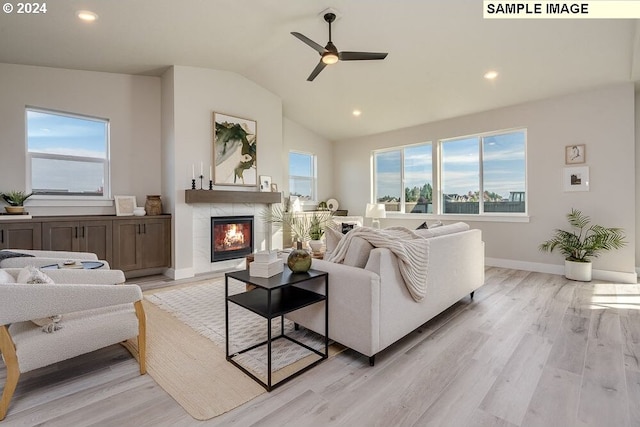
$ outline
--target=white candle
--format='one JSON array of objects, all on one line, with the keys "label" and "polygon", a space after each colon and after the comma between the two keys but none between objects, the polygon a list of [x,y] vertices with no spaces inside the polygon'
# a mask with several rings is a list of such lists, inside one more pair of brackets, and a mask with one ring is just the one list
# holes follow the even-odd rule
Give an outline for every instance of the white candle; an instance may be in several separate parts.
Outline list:
[{"label": "white candle", "polygon": [[203,162],[201,162],[200,169],[200,176],[203,176]]},{"label": "white candle", "polygon": [[192,179],[195,179],[195,164],[192,164]]},{"label": "white candle", "polygon": [[212,179],[212,165],[210,165],[210,182]]}]

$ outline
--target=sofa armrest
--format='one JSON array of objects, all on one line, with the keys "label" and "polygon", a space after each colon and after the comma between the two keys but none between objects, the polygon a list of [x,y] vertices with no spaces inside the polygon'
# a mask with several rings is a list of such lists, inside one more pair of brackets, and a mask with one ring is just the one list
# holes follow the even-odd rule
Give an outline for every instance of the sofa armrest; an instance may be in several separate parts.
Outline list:
[{"label": "sofa armrest", "polygon": [[110,269],[109,263],[105,260],[90,260],[79,258],[60,258],[38,257],[15,257],[13,258],[8,258],[0,261],[0,268],[20,268],[30,266],[41,267],[54,264],[58,264],[67,259],[77,261],[75,262],[90,261],[99,261],[104,264],[99,269],[101,270]]},{"label": "sofa armrest", "polygon": [[[121,270],[113,270],[97,269],[93,270],[77,269],[46,269],[41,271],[52,279],[55,283],[74,284],[85,284],[90,285],[97,284],[108,285],[121,284],[126,281],[124,274]],[[3,270],[9,273],[16,279],[22,269],[18,268],[7,268]]]},{"label": "sofa armrest", "polygon": [[[329,338],[368,356],[375,354],[378,344],[380,293],[380,276],[360,268],[314,259],[312,265],[313,269],[328,272],[329,288]],[[286,317],[307,328],[324,335],[324,304],[316,304],[291,313]],[[299,286],[324,294],[323,281],[319,279]]]},{"label": "sofa armrest", "polygon": [[7,249],[8,251],[32,255],[33,257],[62,259],[62,260],[66,259],[89,260],[98,260],[97,254],[86,252],[56,251],[40,250],[12,249]]},{"label": "sofa armrest", "polygon": [[142,299],[141,289],[136,285],[128,285],[114,286],[110,285],[28,284],[0,284],[0,325],[74,312],[129,303],[133,303]]}]

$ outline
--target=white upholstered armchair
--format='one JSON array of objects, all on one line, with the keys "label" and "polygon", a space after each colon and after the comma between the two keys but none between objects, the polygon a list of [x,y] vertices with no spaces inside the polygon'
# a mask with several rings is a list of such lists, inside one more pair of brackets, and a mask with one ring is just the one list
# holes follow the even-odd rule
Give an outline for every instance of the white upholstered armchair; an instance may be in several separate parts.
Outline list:
[{"label": "white upholstered armchair", "polygon": [[[53,270],[46,272],[57,284],[30,283],[0,283],[0,350],[7,368],[7,377],[0,403],[0,420],[5,418],[12,397],[17,385],[20,374],[136,337],[138,341],[138,358],[141,374],[146,373],[145,360],[145,315],[142,303],[141,289],[136,285],[113,285],[124,280],[122,272],[115,270],[97,271],[77,270],[73,271]],[[36,325],[32,320],[62,315],[59,324],[61,328],[51,333],[44,332],[41,326]],[[6,269],[14,278],[18,276],[20,269]],[[75,283],[58,284],[61,279]]]}]

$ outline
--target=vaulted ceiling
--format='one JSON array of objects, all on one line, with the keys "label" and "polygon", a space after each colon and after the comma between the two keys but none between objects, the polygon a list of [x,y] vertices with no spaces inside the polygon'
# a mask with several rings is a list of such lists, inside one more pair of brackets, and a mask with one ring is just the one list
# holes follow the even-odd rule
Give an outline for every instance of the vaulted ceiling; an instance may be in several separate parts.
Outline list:
[{"label": "vaulted ceiling", "polygon": [[[638,24],[637,20],[483,20],[481,0],[419,1],[415,0],[373,1],[336,0],[329,3],[294,0],[130,0],[126,1],[56,0],[47,3],[47,13],[36,15],[0,14],[0,62],[144,75],[161,75],[171,64],[235,71],[282,98],[285,115],[327,139],[338,140],[405,127],[608,84],[640,80]],[[320,59],[319,54],[289,33],[296,30],[324,47],[328,39],[328,28],[320,13],[328,7],[336,8],[339,16],[333,27],[333,41],[339,50],[389,52],[386,60],[342,62],[328,67],[312,82],[305,81]],[[75,13],[83,8],[98,13],[99,19],[91,24],[77,20]],[[496,70],[500,76],[491,82],[482,77],[487,70]],[[363,111],[359,118],[352,115],[354,108]]]}]

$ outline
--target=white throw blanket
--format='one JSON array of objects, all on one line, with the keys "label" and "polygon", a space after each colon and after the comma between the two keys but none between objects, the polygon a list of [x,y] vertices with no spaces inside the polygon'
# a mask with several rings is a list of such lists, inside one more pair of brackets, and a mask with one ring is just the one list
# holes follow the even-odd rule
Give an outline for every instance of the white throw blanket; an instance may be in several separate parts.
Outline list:
[{"label": "white throw blanket", "polygon": [[398,259],[400,272],[408,290],[415,301],[421,301],[426,294],[427,278],[427,266],[428,256],[426,239],[420,236],[411,230],[404,227],[391,227],[384,229],[375,229],[367,227],[360,227],[352,230],[341,239],[327,261],[338,263],[343,262],[352,239],[356,237],[360,237],[376,247],[389,249]]}]

